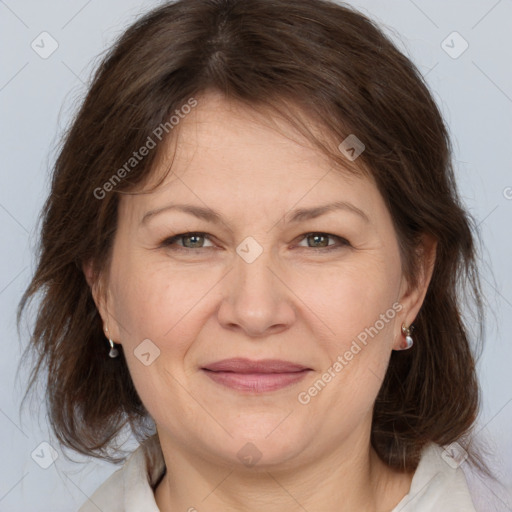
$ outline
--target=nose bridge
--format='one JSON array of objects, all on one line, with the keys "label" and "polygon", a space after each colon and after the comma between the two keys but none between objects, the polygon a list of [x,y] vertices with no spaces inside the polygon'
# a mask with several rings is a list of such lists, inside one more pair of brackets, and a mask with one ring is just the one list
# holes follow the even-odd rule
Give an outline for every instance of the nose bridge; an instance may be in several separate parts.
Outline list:
[{"label": "nose bridge", "polygon": [[235,278],[237,281],[236,289],[243,289],[244,294],[250,293],[251,289],[255,292],[251,295],[256,295],[262,292],[272,296],[272,281],[274,277],[270,269],[274,266],[272,262],[273,259],[270,238],[267,238],[265,247],[257,241],[254,237],[250,236],[243,240],[238,246],[236,250],[238,256],[235,267]]},{"label": "nose bridge", "polygon": [[254,336],[264,334],[270,328],[282,327],[293,321],[293,309],[289,302],[285,287],[274,274],[278,272],[275,263],[274,253],[270,241],[271,237],[267,237],[267,243],[265,247],[252,237],[247,237],[237,247],[237,257],[234,263],[234,267],[229,277],[228,288],[219,312],[219,320],[227,327],[239,326],[249,334]]}]

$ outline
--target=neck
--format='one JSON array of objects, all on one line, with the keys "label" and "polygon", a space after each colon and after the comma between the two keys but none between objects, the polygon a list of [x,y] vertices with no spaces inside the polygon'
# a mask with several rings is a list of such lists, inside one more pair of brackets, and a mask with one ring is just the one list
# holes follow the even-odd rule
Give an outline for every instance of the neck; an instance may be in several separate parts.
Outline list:
[{"label": "neck", "polygon": [[248,468],[242,465],[215,463],[172,443],[167,436],[159,436],[166,463],[167,471],[155,492],[155,499],[161,512],[180,510],[216,512],[259,511],[263,508],[269,512],[316,510],[347,512],[355,510],[367,512],[390,512],[409,491],[413,473],[402,473],[392,469],[382,462],[368,442],[364,444],[348,442],[319,459],[306,461],[286,468],[275,467],[259,468],[258,465]]}]

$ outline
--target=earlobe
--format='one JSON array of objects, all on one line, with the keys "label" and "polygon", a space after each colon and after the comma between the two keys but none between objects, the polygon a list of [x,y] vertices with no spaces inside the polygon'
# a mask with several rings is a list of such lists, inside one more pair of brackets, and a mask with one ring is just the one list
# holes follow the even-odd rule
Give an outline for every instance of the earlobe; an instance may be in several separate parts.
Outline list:
[{"label": "earlobe", "polygon": [[436,257],[437,241],[432,237],[428,235],[423,235],[422,240],[417,253],[418,262],[416,279],[413,286],[405,280],[402,283],[404,290],[400,298],[400,303],[403,307],[403,312],[401,329],[397,336],[400,341],[395,343],[393,350],[401,351],[410,349],[414,343],[412,335],[414,327],[413,323],[419,312],[424,301],[434,270]]}]

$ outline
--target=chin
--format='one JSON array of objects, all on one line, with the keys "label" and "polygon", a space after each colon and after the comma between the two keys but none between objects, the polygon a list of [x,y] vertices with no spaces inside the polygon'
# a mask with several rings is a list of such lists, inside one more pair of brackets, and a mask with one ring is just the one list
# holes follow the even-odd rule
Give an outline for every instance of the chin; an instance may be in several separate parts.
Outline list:
[{"label": "chin", "polygon": [[272,428],[268,428],[268,423],[261,421],[252,423],[250,431],[239,426],[228,428],[232,436],[228,441],[224,436],[218,446],[223,457],[230,459],[232,463],[253,469],[267,469],[279,467],[283,469],[294,466],[293,462],[298,454],[303,454],[310,442],[298,433],[292,432],[288,429],[280,431],[277,423],[273,424]]}]

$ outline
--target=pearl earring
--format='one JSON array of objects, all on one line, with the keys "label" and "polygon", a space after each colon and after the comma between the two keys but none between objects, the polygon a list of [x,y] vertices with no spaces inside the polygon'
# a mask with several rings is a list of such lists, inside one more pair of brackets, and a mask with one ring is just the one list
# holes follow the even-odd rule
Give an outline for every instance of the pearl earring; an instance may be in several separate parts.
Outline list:
[{"label": "pearl earring", "polygon": [[114,358],[118,357],[119,353],[119,352],[114,346],[114,344],[112,340],[110,338],[109,341],[111,347],[109,352],[109,356],[112,358]]},{"label": "pearl earring", "polygon": [[405,336],[405,342],[401,345],[400,349],[402,350],[406,350],[411,348],[412,347],[414,342],[411,333],[414,327],[412,325],[408,327],[407,327],[404,322],[401,327],[402,334]]},{"label": "pearl earring", "polygon": [[[115,358],[118,357],[119,353],[118,349],[115,348],[114,343],[110,338],[108,339],[111,349],[110,347],[109,355],[111,358]],[[106,327],[105,330],[106,333],[108,333],[108,327]]]}]

